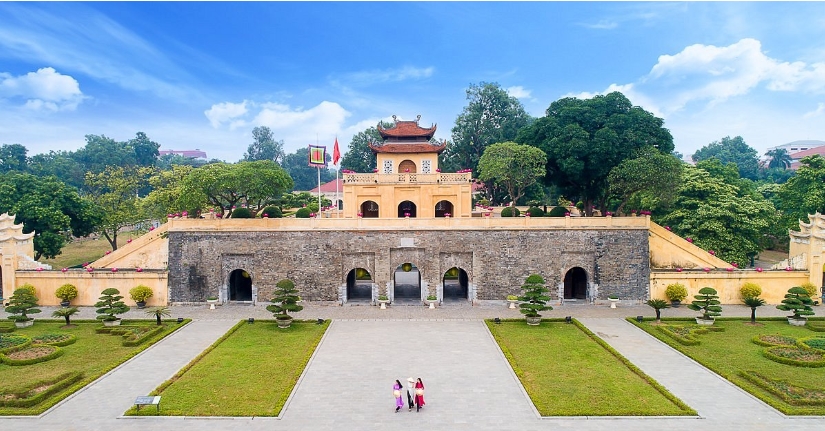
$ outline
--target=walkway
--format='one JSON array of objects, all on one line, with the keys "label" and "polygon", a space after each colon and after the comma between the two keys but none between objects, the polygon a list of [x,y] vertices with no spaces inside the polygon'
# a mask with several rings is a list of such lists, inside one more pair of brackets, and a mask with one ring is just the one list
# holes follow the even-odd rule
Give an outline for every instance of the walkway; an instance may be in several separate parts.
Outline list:
[{"label": "walkway", "polygon": [[[525,393],[480,319],[484,317],[515,317],[514,312],[500,304],[472,307],[446,307],[433,311],[422,307],[393,307],[389,310],[379,310],[375,307],[307,307],[299,317],[336,317],[280,418],[119,418],[138,395],[145,394],[167,379],[239,320],[248,316],[265,317],[256,307],[223,307],[213,311],[200,307],[173,307],[174,316],[193,316],[199,319],[139,355],[38,418],[0,418],[0,428],[19,430],[235,430],[407,430],[411,428],[438,430],[548,430],[567,429],[590,430],[695,430],[820,430],[825,424],[824,418],[787,418],[621,319],[620,315],[651,314],[649,307],[624,307],[614,311],[604,306],[563,306],[551,312],[555,317],[572,314],[646,372],[699,412],[700,418],[538,418]],[[392,380],[410,377],[422,377],[427,387],[427,406],[420,412],[393,413]],[[726,309],[726,315],[746,314],[744,307]],[[673,315],[684,313],[679,310],[667,310]]]}]

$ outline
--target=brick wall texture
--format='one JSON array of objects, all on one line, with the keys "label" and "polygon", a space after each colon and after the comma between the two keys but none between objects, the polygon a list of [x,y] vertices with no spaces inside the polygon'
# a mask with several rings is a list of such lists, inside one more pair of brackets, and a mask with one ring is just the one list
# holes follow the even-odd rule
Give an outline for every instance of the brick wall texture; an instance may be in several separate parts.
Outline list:
[{"label": "brick wall texture", "polygon": [[489,229],[485,230],[403,230],[333,231],[197,232],[185,231],[169,233],[169,293],[171,302],[197,302],[226,290],[230,273],[237,268],[249,272],[259,301],[268,301],[277,281],[286,278],[293,279],[303,298],[312,301],[340,301],[339,290],[351,270],[360,267],[368,270],[380,289],[390,281],[397,267],[407,261],[416,265],[426,286],[433,292],[448,269],[458,267],[466,271],[477,300],[502,300],[509,294],[518,294],[525,278],[535,272],[544,277],[554,299],[560,297],[565,273],[576,266],[586,271],[589,288],[588,299],[604,299],[614,294],[623,299],[647,299],[649,283],[649,253],[648,232],[644,229],[537,229],[521,230]]}]

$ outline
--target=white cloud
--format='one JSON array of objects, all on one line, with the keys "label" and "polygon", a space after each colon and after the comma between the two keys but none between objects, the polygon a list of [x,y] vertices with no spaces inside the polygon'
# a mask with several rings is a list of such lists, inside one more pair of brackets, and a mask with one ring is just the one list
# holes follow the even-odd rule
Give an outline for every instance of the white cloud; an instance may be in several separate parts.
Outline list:
[{"label": "white cloud", "polygon": [[822,115],[825,114],[825,103],[818,103],[817,109],[814,110],[809,112],[805,113],[802,118],[804,119],[808,119],[817,117]]},{"label": "white cloud", "polygon": [[432,66],[424,68],[407,66],[401,68],[378,70],[371,70],[356,72],[343,76],[343,80],[353,85],[367,85],[376,83],[393,82],[398,82],[410,80],[416,80],[428,78],[432,76],[435,70]]},{"label": "white cloud", "polygon": [[507,93],[511,96],[517,98],[517,99],[530,98],[531,94],[531,90],[524,89],[524,87],[520,86],[511,86],[506,89]]},{"label": "white cloud", "polygon": [[229,122],[248,113],[247,106],[247,101],[245,100],[240,103],[224,102],[212,105],[210,109],[204,112],[205,115],[209,120],[213,128],[218,128],[222,123]]},{"label": "white cloud", "polygon": [[77,80],[70,76],[61,74],[51,67],[46,67],[33,72],[15,77],[7,73],[0,73],[0,98],[22,98],[27,99],[25,106],[30,109],[55,111],[62,110],[74,110],[84,98]]},{"label": "white cloud", "polygon": [[584,27],[594,29],[609,30],[617,28],[619,25],[617,21],[607,19],[603,19],[591,24],[585,23],[580,24]]}]

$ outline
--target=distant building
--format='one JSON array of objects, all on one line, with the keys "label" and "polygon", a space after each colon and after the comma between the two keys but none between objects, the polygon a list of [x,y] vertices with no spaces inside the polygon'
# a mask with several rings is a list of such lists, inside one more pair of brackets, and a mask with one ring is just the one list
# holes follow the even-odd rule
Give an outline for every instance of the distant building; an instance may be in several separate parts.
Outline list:
[{"label": "distant building", "polygon": [[[339,209],[343,209],[343,179],[337,179],[321,185],[320,190],[322,196],[331,201],[333,206],[338,205]],[[309,191],[312,195],[317,195],[319,191],[318,186]]]},{"label": "distant building", "polygon": [[769,151],[779,149],[784,149],[790,154],[807,150],[818,147],[825,146],[825,141],[817,140],[798,140],[785,144],[773,147],[770,147],[766,150]]},{"label": "distant building", "polygon": [[791,153],[790,154],[792,161],[790,168],[792,170],[797,170],[800,166],[800,160],[805,157],[815,155],[819,155],[825,157],[825,142],[823,142],[823,145],[815,147],[802,151]]},{"label": "distant building", "polygon": [[177,155],[196,160],[207,161],[207,156],[205,152],[198,149],[193,150],[159,150],[159,156],[161,157],[172,154]]}]

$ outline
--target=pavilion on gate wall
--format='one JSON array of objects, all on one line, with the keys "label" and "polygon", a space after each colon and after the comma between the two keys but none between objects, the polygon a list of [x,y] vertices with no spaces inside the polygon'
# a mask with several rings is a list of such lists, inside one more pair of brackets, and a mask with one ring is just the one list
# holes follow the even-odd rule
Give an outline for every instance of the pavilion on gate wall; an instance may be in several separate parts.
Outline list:
[{"label": "pavilion on gate wall", "polygon": [[438,165],[438,155],[446,149],[446,142],[432,143],[437,128],[436,124],[424,129],[419,124],[420,115],[415,121],[402,121],[393,116],[395,127],[385,128],[379,124],[378,131],[383,139],[383,143],[371,143],[370,148],[377,157],[377,170],[372,173],[343,173],[344,217],[351,218],[456,217],[470,217],[472,213],[472,172],[442,173]]}]

